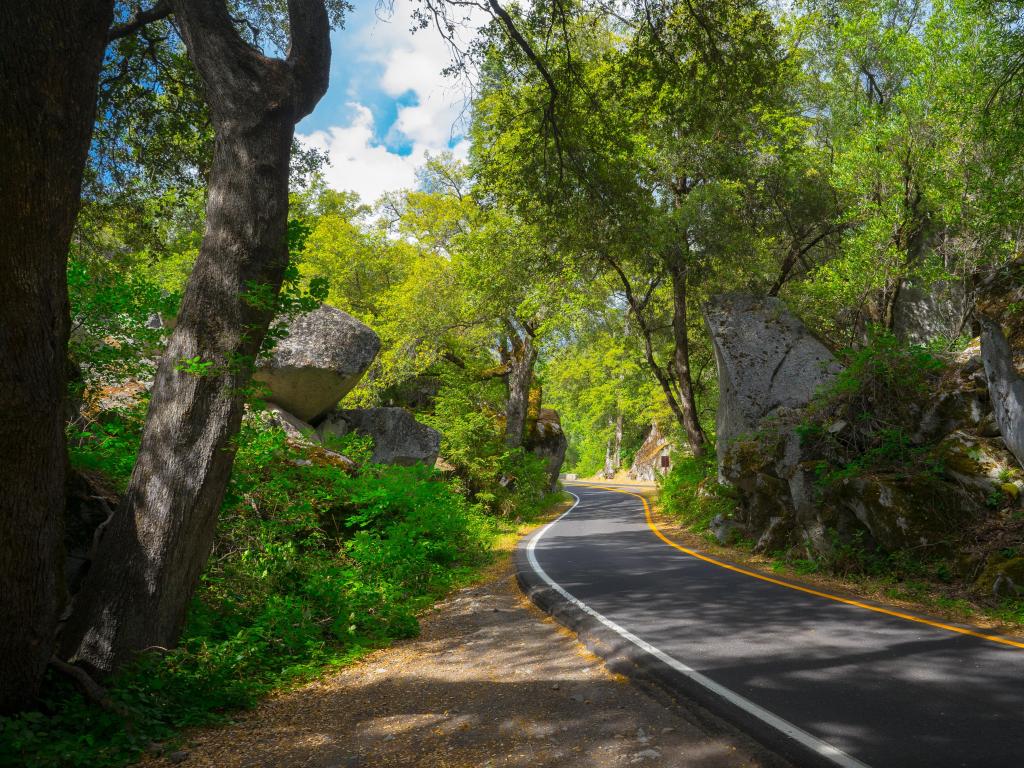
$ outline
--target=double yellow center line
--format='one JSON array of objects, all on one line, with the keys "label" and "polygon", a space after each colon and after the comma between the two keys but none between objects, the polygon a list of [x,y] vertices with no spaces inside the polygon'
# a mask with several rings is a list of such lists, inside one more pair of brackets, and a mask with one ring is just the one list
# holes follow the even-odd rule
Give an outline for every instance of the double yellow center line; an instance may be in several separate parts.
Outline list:
[{"label": "double yellow center line", "polygon": [[657,537],[670,546],[688,555],[715,566],[783,587],[840,603],[959,634],[965,635],[1016,648],[1024,648],[1024,642],[924,618],[828,593],[784,581],[721,561],[676,543],[663,534],[654,521],[649,503],[644,496],[627,490],[599,485],[578,484],[584,487],[620,493],[636,497],[643,503],[647,525]]}]

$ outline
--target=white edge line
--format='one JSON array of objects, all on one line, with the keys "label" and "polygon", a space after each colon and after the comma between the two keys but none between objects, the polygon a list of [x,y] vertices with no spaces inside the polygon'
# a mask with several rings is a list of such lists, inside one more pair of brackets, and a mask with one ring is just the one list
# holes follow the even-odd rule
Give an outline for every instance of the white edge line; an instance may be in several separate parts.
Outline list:
[{"label": "white edge line", "polygon": [[819,755],[844,768],[870,768],[866,764],[849,755],[838,748],[814,736],[786,720],[781,718],[742,696],[710,679],[694,669],[657,648],[601,614],[571,594],[549,576],[540,565],[535,554],[535,547],[547,531],[569,514],[581,503],[581,498],[574,493],[568,492],[577,500],[568,510],[536,533],[527,546],[528,563],[542,580],[572,604],[639,648],[699,685],[775,729]]}]

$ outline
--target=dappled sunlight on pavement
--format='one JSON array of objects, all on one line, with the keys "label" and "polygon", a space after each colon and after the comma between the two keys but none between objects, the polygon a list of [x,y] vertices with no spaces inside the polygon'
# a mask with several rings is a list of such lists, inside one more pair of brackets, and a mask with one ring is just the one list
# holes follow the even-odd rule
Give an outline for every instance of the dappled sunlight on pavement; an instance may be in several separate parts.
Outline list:
[{"label": "dappled sunlight on pavement", "polygon": [[751,741],[701,710],[681,708],[656,692],[645,692],[610,672],[569,633],[530,605],[516,588],[508,566],[487,583],[462,590],[424,617],[422,637],[375,653],[357,665],[268,702],[228,727],[197,732],[183,748],[188,754],[185,766],[309,766],[315,768],[365,768],[414,766],[482,768],[552,766],[571,768],[625,766],[648,768],[781,765]]}]

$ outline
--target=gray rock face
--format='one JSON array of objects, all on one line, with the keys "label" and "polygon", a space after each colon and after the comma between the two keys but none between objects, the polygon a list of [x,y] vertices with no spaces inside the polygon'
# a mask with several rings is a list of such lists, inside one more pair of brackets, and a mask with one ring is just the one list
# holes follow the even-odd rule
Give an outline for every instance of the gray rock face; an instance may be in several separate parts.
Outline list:
[{"label": "gray rock face", "polygon": [[374,331],[348,314],[330,306],[325,305],[296,319],[290,324],[288,336],[279,342],[270,359],[258,365],[254,378],[268,386],[271,393],[269,399],[304,422],[315,422],[329,412],[361,379],[380,349],[380,339]]},{"label": "gray rock face", "polygon": [[893,307],[893,330],[896,336],[909,343],[922,344],[941,338],[956,338],[962,331],[964,320],[971,310],[971,304],[963,283],[940,281],[927,288],[911,284],[903,285]]},{"label": "gray rock face", "polygon": [[1002,329],[997,322],[982,316],[981,351],[992,407],[997,425],[1007,447],[1020,463],[1024,466],[1024,381],[1015,368],[1012,350]]},{"label": "gray rock face", "polygon": [[731,294],[713,297],[703,308],[704,318],[715,351],[720,392],[717,420],[717,450],[720,467],[731,442],[740,435],[753,431],[761,420],[782,408],[801,408],[810,401],[818,389],[832,381],[841,368],[829,350],[776,298]]},{"label": "gray rock face", "polygon": [[418,422],[409,411],[395,407],[337,410],[327,416],[319,426],[318,433],[325,442],[332,436],[342,436],[351,432],[371,436],[374,441],[373,463],[392,464],[410,466],[417,463],[424,463],[431,466],[436,462],[440,447],[441,435],[435,430]]}]

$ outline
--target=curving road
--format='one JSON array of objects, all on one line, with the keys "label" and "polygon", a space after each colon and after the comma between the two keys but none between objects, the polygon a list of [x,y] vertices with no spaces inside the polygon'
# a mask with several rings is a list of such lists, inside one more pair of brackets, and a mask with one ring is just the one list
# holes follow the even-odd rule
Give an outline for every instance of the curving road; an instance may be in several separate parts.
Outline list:
[{"label": "curving road", "polygon": [[899,767],[985,766],[994,768],[1024,766],[1024,642],[908,616],[787,585],[680,548],[661,538],[639,495],[590,486],[569,485],[578,502],[570,511],[523,541],[517,556],[520,581],[533,600],[575,629],[605,656],[626,657],[634,669],[728,718],[799,765]]}]

